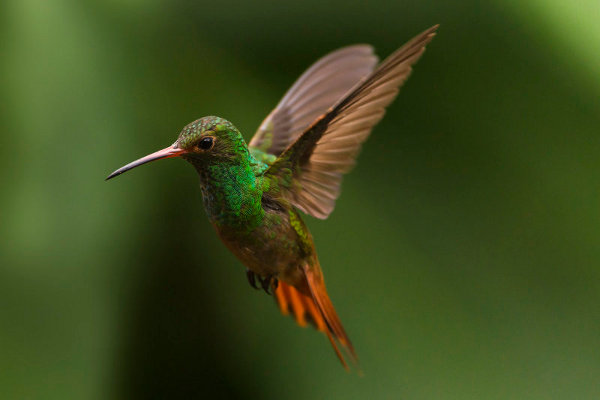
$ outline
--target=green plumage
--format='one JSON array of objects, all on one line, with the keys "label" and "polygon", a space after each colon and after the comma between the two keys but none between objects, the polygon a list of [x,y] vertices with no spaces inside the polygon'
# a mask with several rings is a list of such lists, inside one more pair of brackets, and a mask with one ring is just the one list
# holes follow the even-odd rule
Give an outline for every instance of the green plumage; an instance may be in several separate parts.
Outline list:
[{"label": "green plumage", "polygon": [[[271,166],[264,161],[274,162],[275,158],[259,151],[252,152],[260,157],[260,161],[251,154],[241,134],[233,124],[221,118],[210,116],[198,120],[186,126],[179,135],[178,146],[187,152],[182,157],[194,166],[199,175],[204,206],[209,219],[220,237],[230,250],[246,265],[261,276],[278,277],[282,269],[289,269],[295,265],[299,265],[313,254],[310,234],[298,214],[285,199],[280,197],[279,180],[273,179],[267,172]],[[212,137],[214,147],[205,151],[199,150],[196,146],[204,137]]]},{"label": "green plumage", "polygon": [[199,174],[205,208],[210,221],[217,227],[227,227],[246,230],[251,230],[263,222],[264,213],[261,202],[262,196],[261,184],[259,176],[269,166],[256,160],[250,153],[240,133],[230,122],[218,117],[211,116],[200,119],[186,126],[179,135],[178,144],[183,149],[193,148],[195,143],[205,136],[210,136],[215,140],[211,153],[191,153],[182,156],[193,165]]}]

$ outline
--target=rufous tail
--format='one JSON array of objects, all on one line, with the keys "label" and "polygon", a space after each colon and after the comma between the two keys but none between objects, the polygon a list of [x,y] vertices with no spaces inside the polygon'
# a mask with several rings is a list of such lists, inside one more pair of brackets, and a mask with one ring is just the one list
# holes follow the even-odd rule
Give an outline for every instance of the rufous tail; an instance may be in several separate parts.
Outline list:
[{"label": "rufous tail", "polygon": [[303,269],[306,280],[306,285],[300,289],[280,281],[275,292],[275,297],[283,315],[293,314],[297,323],[301,326],[305,326],[309,323],[313,324],[318,330],[325,333],[342,365],[348,370],[348,366],[339,348],[338,343],[344,348],[354,364],[358,364],[355,351],[328,296],[320,269],[314,269],[307,265]]}]

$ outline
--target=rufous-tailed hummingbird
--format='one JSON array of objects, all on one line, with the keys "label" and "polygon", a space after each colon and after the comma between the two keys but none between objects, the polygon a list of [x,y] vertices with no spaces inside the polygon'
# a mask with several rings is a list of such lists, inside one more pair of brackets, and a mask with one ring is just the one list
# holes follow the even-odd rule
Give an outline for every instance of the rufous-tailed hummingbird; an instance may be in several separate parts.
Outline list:
[{"label": "rufous-tailed hummingbird", "polygon": [[181,157],[193,165],[199,175],[204,207],[211,223],[226,246],[245,266],[249,283],[257,289],[256,278],[265,291],[273,290],[282,314],[292,313],[300,326],[310,323],[326,334],[342,364],[348,368],[338,344],[344,348],[351,359],[356,363],[356,353],[329,298],[311,235],[297,210],[324,220],[333,210],[338,196],[343,175],[352,168],[362,144],[379,121],[411,72],[411,67],[420,57],[435,34],[437,25],[415,37],[377,66],[378,59],[369,45],[349,46],[328,54],[313,65],[295,82],[272,112],[264,119],[248,146],[234,125],[225,119],[212,116],[204,117],[184,127],[174,144],[131,163],[113,172],[107,180],[150,161],[173,157]]}]

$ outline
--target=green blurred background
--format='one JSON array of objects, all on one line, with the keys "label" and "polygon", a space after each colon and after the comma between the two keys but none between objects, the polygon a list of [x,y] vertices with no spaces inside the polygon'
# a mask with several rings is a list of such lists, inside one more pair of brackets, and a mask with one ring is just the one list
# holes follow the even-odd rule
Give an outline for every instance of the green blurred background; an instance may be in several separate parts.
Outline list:
[{"label": "green blurred background", "polygon": [[[597,0],[567,2],[555,0],[466,2],[376,1],[153,1],[4,0],[0,5],[0,371],[1,399],[213,398],[312,399],[600,399],[600,224],[598,171],[600,167],[600,4]],[[338,47],[359,42],[372,43],[383,57],[435,22],[442,26],[398,98],[364,147],[356,169],[346,179],[337,209],[326,222],[306,217],[315,238],[331,296],[358,351],[365,377],[344,373],[324,336],[280,316],[271,298],[248,287],[241,264],[222,246],[205,218],[195,172],[182,161],[170,160],[146,166],[108,183],[103,180],[108,173],[127,162],[172,143],[183,125],[206,114],[230,118],[248,138],[296,77],[318,57]]]}]

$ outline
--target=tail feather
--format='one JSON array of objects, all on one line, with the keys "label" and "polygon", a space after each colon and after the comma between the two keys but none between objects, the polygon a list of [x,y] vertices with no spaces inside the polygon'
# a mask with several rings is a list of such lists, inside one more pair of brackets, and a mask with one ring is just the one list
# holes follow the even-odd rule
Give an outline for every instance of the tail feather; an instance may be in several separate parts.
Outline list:
[{"label": "tail feather", "polygon": [[326,290],[325,285],[320,269],[316,268],[312,268],[305,264],[304,270],[307,280],[309,289],[313,299],[324,318],[330,331],[335,337],[349,353],[353,362],[357,365],[357,356],[351,341],[346,333],[329,297]]},{"label": "tail feather", "polygon": [[307,265],[304,269],[304,273],[306,277],[306,289],[301,291],[295,287],[280,281],[277,289],[275,292],[275,297],[282,313],[285,315],[292,313],[297,323],[301,326],[306,326],[308,322],[312,323],[318,330],[324,332],[328,338],[337,356],[340,360],[343,366],[348,370],[348,366],[338,346],[338,342],[345,348],[353,362],[357,365],[357,359],[355,351],[327,294],[320,270],[311,268]]}]

